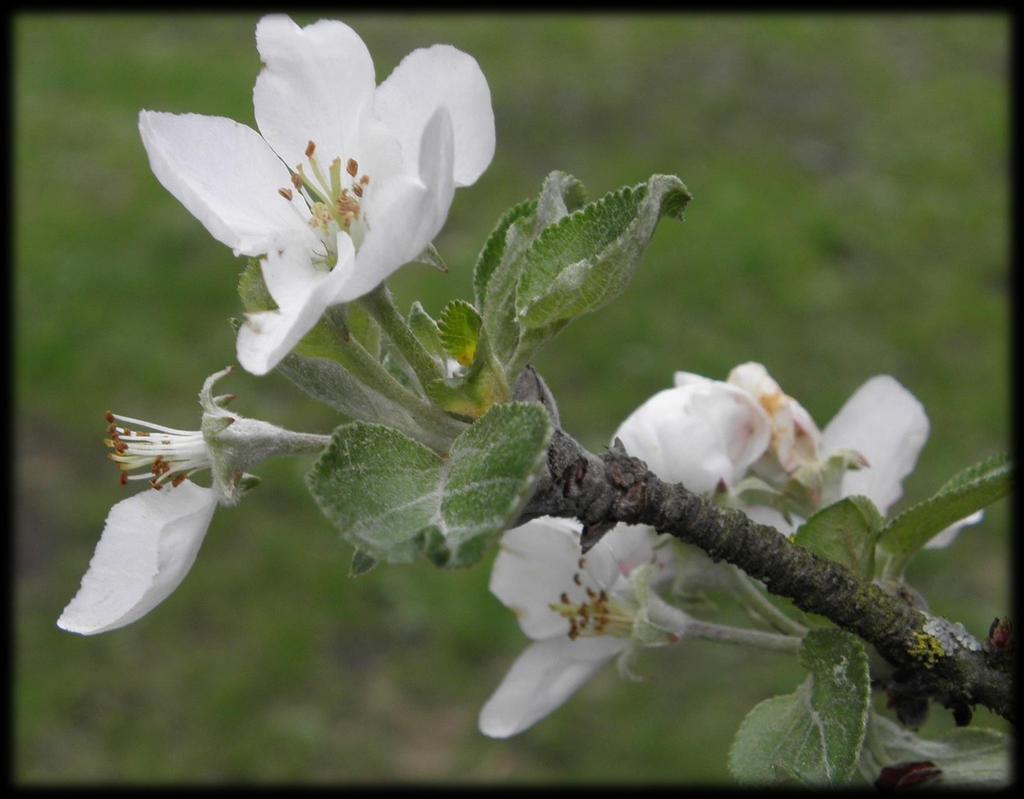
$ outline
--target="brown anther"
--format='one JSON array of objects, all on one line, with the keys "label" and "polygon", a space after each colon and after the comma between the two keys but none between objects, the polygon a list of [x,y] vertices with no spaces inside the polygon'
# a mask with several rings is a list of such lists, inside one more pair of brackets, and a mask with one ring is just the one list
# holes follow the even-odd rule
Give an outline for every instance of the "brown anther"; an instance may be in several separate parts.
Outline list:
[{"label": "brown anther", "polygon": [[149,482],[150,487],[158,491],[162,489],[163,486],[156,481],[156,479],[151,479]]},{"label": "brown anther", "polygon": [[604,602],[606,602],[608,598],[605,590],[601,590],[599,594],[599,601]]},{"label": "brown anther", "polygon": [[187,479],[187,475],[183,473],[175,477],[171,482],[172,487],[176,487],[180,485],[184,481]]},{"label": "brown anther", "polygon": [[569,599],[567,593],[564,592],[560,594],[560,599],[562,603],[563,604],[568,605],[569,603]]},{"label": "brown anther", "polygon": [[360,178],[359,183],[364,186],[368,185],[370,181],[370,177],[369,176],[364,174]]},{"label": "brown anther", "polygon": [[597,595],[593,590],[593,589],[588,586],[585,589],[587,595],[590,599],[594,599]]},{"label": "brown anther", "polygon": [[581,569],[585,568],[586,560],[583,556],[578,561],[578,565],[580,569]]},{"label": "brown anther", "polygon": [[111,411],[107,411],[105,414],[105,419],[109,424],[114,424],[115,419]]},{"label": "brown anther", "polygon": [[573,577],[574,583],[578,586],[582,585],[579,573],[577,572],[578,573],[574,573]]},{"label": "brown anther", "polygon": [[357,185],[353,186],[353,192],[356,196],[361,198],[364,192],[362,186],[357,184]]},{"label": "brown anther", "polygon": [[358,164],[356,160],[349,158],[346,165],[346,170],[349,175],[353,177],[357,176],[358,170]]},{"label": "brown anther", "polygon": [[571,640],[575,640],[578,636],[578,631],[574,628],[570,628],[570,630],[568,634],[568,636]]},{"label": "brown anther", "polygon": [[148,437],[151,435],[150,432],[146,431],[136,431],[135,435],[136,435],[140,437]]},{"label": "brown anther", "polygon": [[121,472],[119,479],[120,486],[123,486],[127,484],[128,480],[128,474],[125,472]]},{"label": "brown anther", "polygon": [[291,176],[291,181],[297,190],[301,191],[304,187],[304,181],[301,175],[297,172],[293,172]]},{"label": "brown anther", "polygon": [[289,189],[285,188],[279,188],[278,192],[281,196],[287,200],[291,201],[293,198],[293,192]]},{"label": "brown anther", "polygon": [[305,156],[311,159],[314,154],[316,146],[314,142],[310,139],[305,150]]}]

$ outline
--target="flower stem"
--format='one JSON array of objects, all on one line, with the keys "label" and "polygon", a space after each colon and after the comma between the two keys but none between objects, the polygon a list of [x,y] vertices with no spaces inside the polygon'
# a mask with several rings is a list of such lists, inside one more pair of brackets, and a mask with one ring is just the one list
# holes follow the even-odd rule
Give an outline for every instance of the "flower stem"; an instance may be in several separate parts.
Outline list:
[{"label": "flower stem", "polygon": [[652,622],[684,638],[697,638],[717,642],[744,646],[779,652],[797,652],[801,644],[801,637],[740,628],[697,620],[653,594],[648,599]]},{"label": "flower stem", "polygon": [[411,330],[396,306],[389,290],[382,282],[376,289],[356,301],[371,315],[413,369],[421,385],[425,388],[431,381],[444,376],[439,364],[429,353]]},{"label": "flower stem", "polygon": [[347,370],[352,376],[379,395],[401,407],[424,432],[426,436],[416,436],[419,441],[439,453],[446,453],[451,443],[466,427],[465,423],[458,421],[430,402],[402,384],[348,332],[340,307],[328,308],[320,324],[316,356],[334,360]]},{"label": "flower stem", "polygon": [[736,567],[731,566],[733,581],[738,597],[743,605],[781,633],[789,635],[802,636],[808,631],[806,627],[788,616],[778,609],[744,572]]}]

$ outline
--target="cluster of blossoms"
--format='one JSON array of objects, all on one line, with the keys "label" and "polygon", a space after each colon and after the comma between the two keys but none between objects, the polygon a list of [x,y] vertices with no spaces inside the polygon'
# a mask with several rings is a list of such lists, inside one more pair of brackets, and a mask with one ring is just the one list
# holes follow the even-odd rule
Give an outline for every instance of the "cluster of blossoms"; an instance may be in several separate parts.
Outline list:
[{"label": "cluster of blossoms", "polygon": [[[849,495],[868,496],[884,516],[902,494],[902,481],[912,470],[929,434],[929,421],[920,402],[895,379],[886,375],[871,378],[853,394],[822,432],[799,402],[785,394],[760,363],[737,365],[725,382],[678,371],[674,387],[658,392],[629,415],[615,433],[630,455],[641,458],[658,477],[740,508],[757,521],[773,526],[788,536],[814,511]],[[671,584],[678,568],[671,541],[648,527],[619,524],[580,559],[580,524],[547,516],[506,532],[493,568],[490,590],[515,613],[521,629],[534,642],[521,654],[480,714],[480,729],[489,736],[506,737],[522,732],[562,704],[601,667],[616,657],[628,675],[627,657],[638,646],[664,646],[703,634],[705,626],[668,604],[656,589]],[[980,520],[980,511],[939,533],[927,546],[948,546],[962,527]],[[793,485],[805,487],[794,496]]]},{"label": "cluster of blossoms", "polygon": [[[368,295],[404,263],[433,259],[432,242],[444,223],[456,188],[473,185],[494,157],[494,120],[488,85],[474,58],[446,44],[413,51],[377,86],[369,51],[355,32],[341,22],[323,21],[301,28],[282,15],[261,19],[255,35],[263,66],[252,93],[258,132],[226,118],[141,111],[138,125],[153,172],[161,183],[234,255],[256,258],[274,308],[249,312],[238,330],[237,359],[247,371],[262,376],[279,365],[330,308]],[[614,436],[659,477],[742,510],[789,536],[817,510],[846,496],[866,495],[884,515],[893,507],[928,435],[928,420],[919,402],[892,377],[875,376],[858,390],[824,429],[755,362],[738,365],[724,381],[678,372],[673,387],[655,394],[625,420]],[[678,576],[679,562],[670,540],[647,527],[618,525],[581,558],[579,523],[544,517],[505,532],[493,570],[490,589],[516,616],[530,644],[479,715],[481,731],[497,738],[522,732],[565,702],[602,665],[616,658],[625,675],[635,648],[678,644],[687,637],[722,636],[667,601],[660,591]],[[113,505],[80,589],[57,621],[61,628],[86,635],[117,629],[143,616],[172,593],[191,568],[218,505],[234,506],[257,479],[247,471],[270,457],[322,451],[327,436],[292,432],[226,411],[231,395],[213,395],[213,386],[228,370],[210,376],[199,395],[202,421],[196,431],[179,430],[110,413],[107,444],[124,483],[145,479],[151,488]],[[937,535],[928,546],[947,546],[963,525],[980,519],[980,512]],[[449,359],[440,367],[449,378],[468,364]],[[211,487],[198,486],[190,477],[209,470]]]}]

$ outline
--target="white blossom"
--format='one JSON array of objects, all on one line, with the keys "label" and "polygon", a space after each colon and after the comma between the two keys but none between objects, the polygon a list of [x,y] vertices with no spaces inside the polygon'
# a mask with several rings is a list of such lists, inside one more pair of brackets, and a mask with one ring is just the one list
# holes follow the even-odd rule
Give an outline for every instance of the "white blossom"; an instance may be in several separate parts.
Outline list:
[{"label": "white blossom", "polygon": [[[149,488],[115,504],[108,515],[99,541],[78,591],[56,622],[62,629],[81,634],[93,634],[116,629],[137,620],[169,596],[184,579],[195,560],[218,505],[236,505],[243,493],[257,481],[244,470],[271,456],[314,450],[326,444],[326,437],[292,433],[264,422],[229,413],[224,407],[233,395],[213,396],[214,383],[229,372],[231,367],[208,377],[198,398],[203,409],[201,429],[193,431],[181,430],[111,413],[107,413],[109,457],[121,471],[121,483],[146,479]],[[213,487],[202,487],[189,480],[193,473],[210,470]]]},{"label": "white blossom", "polygon": [[260,375],[270,370],[316,322],[326,307],[359,298],[426,249],[444,224],[456,187],[472,185],[493,159],[495,135],[489,88],[475,59],[447,44],[418,49],[407,55],[384,82],[376,86],[373,61],[362,39],[342,22],[323,20],[301,28],[284,15],[262,17],[256,28],[257,47],[263,64],[252,95],[258,131],[223,117],[141,111],[138,124],[152,170],[160,182],[219,240],[239,255],[260,256],[265,283],[279,309],[251,314],[239,333],[238,357],[245,369]]},{"label": "white blossom", "polygon": [[678,633],[660,626],[649,617],[648,587],[672,576],[671,550],[648,527],[619,525],[607,533],[584,557],[580,553],[580,523],[545,516],[504,533],[489,585],[492,592],[515,613],[522,631],[533,641],[519,657],[483,708],[478,721],[483,734],[501,739],[523,731],[558,708],[604,664],[639,643],[649,646],[678,642]]}]

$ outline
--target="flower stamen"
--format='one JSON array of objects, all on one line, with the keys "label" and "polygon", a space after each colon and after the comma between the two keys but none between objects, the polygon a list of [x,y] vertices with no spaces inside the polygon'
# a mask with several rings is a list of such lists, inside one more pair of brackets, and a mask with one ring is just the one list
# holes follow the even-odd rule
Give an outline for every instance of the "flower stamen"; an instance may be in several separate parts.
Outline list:
[{"label": "flower stamen", "polygon": [[[159,491],[168,482],[175,487],[196,471],[211,467],[211,458],[205,439],[200,431],[183,431],[107,412],[106,416],[108,437],[103,441],[111,451],[108,456],[121,472],[119,481],[122,486],[130,480],[148,480],[151,487]],[[145,426],[151,430],[134,430],[126,424]]]},{"label": "flower stamen", "polygon": [[[572,641],[581,636],[610,635],[620,637],[628,637],[633,633],[634,613],[628,608],[610,598],[605,590],[595,591],[589,586],[585,586],[587,600],[572,604],[566,591],[561,593],[558,602],[550,603],[548,607],[569,622],[568,636]],[[572,578],[576,586],[581,584],[580,575],[577,571]]]}]

